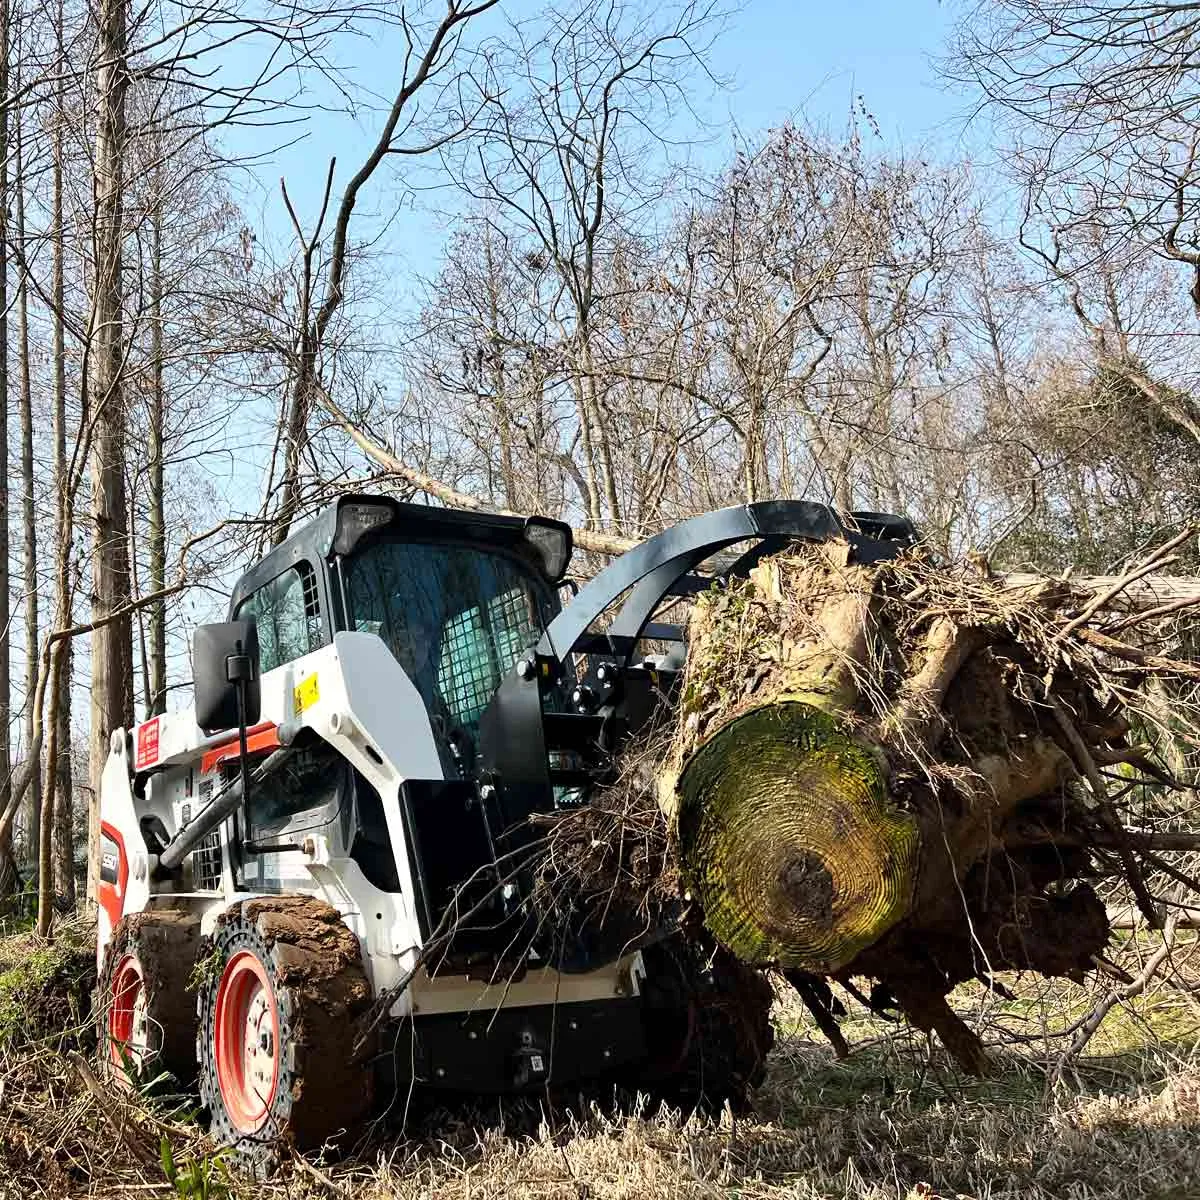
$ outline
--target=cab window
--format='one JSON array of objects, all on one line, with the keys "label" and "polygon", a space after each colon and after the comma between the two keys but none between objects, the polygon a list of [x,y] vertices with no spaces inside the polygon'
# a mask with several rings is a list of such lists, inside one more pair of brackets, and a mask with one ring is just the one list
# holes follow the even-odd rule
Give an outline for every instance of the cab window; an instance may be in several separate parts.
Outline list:
[{"label": "cab window", "polygon": [[240,619],[253,618],[256,622],[260,653],[260,670],[265,672],[302,656],[320,647],[323,641],[315,574],[310,564],[300,563],[261,588],[239,605],[236,616]]},{"label": "cab window", "polygon": [[474,733],[480,717],[512,663],[535,643],[554,613],[550,595],[532,570],[510,556],[479,545],[432,544],[380,539],[359,551],[345,563],[346,591],[353,629],[379,635],[420,692],[431,715]]}]

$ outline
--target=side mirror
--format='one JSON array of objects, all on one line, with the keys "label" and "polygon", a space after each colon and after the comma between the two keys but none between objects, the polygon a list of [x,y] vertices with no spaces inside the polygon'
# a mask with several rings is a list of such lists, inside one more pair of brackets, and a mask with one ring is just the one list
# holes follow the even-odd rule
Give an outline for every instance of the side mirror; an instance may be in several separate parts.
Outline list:
[{"label": "side mirror", "polygon": [[[243,721],[247,727],[257,724],[260,714],[259,650],[256,627],[253,621],[243,620],[197,626],[193,634],[192,653],[196,725],[207,734],[238,728]],[[240,711],[239,694],[244,688],[245,711]]]}]

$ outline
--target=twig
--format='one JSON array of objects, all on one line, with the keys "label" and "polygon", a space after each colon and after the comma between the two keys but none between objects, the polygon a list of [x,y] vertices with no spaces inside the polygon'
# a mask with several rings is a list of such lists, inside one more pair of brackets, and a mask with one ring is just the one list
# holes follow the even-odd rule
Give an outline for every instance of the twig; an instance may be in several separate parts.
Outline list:
[{"label": "twig", "polygon": [[1130,983],[1119,989],[1112,990],[1093,1008],[1077,1030],[1070,1046],[1056,1065],[1051,1077],[1051,1084],[1059,1083],[1067,1064],[1081,1053],[1113,1007],[1142,993],[1171,952],[1178,919],[1173,913],[1168,919],[1164,928],[1162,944],[1148,960],[1142,970]]},{"label": "twig", "polygon": [[1163,657],[1130,645],[1089,628],[1079,628],[1074,633],[1075,637],[1117,658],[1134,663],[1148,670],[1167,672],[1192,679],[1200,679],[1200,666],[1185,661]]},{"label": "twig", "polygon": [[1197,606],[1200,602],[1200,596],[1189,596],[1176,599],[1168,603],[1142,611],[1135,612],[1113,625],[1108,627],[1107,632],[1115,633],[1132,626],[1160,618],[1185,609]]},{"label": "twig", "polygon": [[1078,767],[1086,777],[1096,802],[1096,816],[1114,838],[1125,876],[1143,913],[1153,929],[1162,927],[1161,917],[1146,886],[1134,856],[1131,839],[1113,810],[1105,783],[1085,743],[1058,700],[1047,691],[1047,702],[1071,748]]},{"label": "twig", "polygon": [[1058,634],[1059,639],[1064,639],[1086,624],[1096,613],[1134,582],[1143,577],[1174,561],[1174,555],[1161,558],[1155,558],[1121,577],[1110,587],[1102,592],[1086,605],[1080,614],[1061,629]]},{"label": "twig", "polygon": [[106,1093],[97,1079],[86,1059],[77,1051],[68,1051],[67,1056],[101,1113],[112,1128],[120,1141],[122,1141],[137,1160],[145,1164],[153,1159],[146,1148],[135,1140],[130,1133],[127,1122],[117,1119],[108,1107],[110,1097]]},{"label": "twig", "polygon": [[344,1188],[324,1171],[309,1161],[302,1155],[297,1153],[293,1157],[293,1164],[334,1195],[343,1196],[348,1194]]}]

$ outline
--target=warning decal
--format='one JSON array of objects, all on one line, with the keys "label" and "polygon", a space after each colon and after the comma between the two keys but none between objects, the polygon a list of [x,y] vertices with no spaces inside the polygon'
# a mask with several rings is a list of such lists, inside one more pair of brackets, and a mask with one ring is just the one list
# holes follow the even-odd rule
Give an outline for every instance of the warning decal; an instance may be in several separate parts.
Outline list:
[{"label": "warning decal", "polygon": [[302,681],[294,690],[295,712],[299,714],[311,707],[319,701],[318,675],[314,673]]},{"label": "warning decal", "polygon": [[135,769],[139,771],[149,768],[157,762],[159,755],[159,718],[156,717],[138,727],[136,743]]}]

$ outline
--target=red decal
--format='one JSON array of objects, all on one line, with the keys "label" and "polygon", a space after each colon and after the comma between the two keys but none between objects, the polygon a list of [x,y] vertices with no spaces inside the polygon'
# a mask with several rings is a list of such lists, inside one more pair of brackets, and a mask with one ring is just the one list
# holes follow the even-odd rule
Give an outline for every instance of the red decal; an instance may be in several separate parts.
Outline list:
[{"label": "red decal", "polygon": [[159,754],[159,718],[155,717],[150,721],[139,726],[137,732],[137,743],[135,763],[135,770],[141,771],[152,766],[157,762]]},{"label": "red decal", "polygon": [[113,928],[121,918],[128,876],[128,861],[123,839],[117,829],[105,822],[101,822],[102,835],[112,840],[116,844],[118,859],[116,871],[117,878],[115,883],[99,880],[97,887],[97,901],[104,909]]}]

